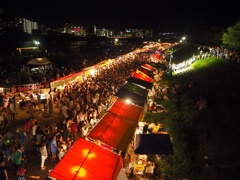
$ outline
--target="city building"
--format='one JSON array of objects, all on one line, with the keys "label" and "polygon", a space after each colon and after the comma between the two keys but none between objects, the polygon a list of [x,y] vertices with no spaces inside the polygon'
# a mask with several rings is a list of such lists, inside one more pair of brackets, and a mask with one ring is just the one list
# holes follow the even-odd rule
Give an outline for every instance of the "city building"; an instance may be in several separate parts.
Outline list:
[{"label": "city building", "polygon": [[88,36],[92,36],[96,35],[96,26],[87,24],[71,23],[66,23],[64,26],[64,33],[71,34],[71,35],[86,36],[84,37]]}]

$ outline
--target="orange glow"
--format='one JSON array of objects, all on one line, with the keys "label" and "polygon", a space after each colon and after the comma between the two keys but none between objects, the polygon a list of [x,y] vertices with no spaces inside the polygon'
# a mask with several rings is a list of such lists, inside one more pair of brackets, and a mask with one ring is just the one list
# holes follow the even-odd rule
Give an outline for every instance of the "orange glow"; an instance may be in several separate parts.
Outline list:
[{"label": "orange glow", "polygon": [[80,168],[80,172],[79,170],[79,166],[75,166],[71,168],[71,173],[76,174],[76,172],[78,172],[77,176],[81,178],[86,177],[87,172],[84,168]]},{"label": "orange glow", "polygon": [[89,159],[95,158],[96,154],[94,153],[90,153],[89,155],[89,151],[90,150],[86,149],[82,151],[83,156]]},{"label": "orange glow", "polygon": [[141,75],[146,78],[150,78],[150,77],[141,71],[140,70],[136,70],[136,73]]}]

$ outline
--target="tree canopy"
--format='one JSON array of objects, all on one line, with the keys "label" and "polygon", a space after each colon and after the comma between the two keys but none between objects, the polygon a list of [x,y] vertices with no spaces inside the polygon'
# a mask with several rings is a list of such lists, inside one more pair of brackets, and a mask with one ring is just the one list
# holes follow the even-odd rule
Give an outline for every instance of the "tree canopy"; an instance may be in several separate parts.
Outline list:
[{"label": "tree canopy", "polygon": [[229,48],[232,49],[236,50],[240,50],[240,22],[237,22],[234,26],[230,27],[227,28],[227,32],[224,33],[222,39],[223,44]]}]

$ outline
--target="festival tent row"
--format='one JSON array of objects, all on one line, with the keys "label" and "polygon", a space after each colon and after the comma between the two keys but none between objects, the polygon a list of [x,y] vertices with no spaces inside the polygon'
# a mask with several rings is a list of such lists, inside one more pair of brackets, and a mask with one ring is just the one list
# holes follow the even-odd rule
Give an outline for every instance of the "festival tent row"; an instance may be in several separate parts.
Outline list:
[{"label": "festival tent row", "polygon": [[57,80],[53,81],[50,83],[51,87],[51,89],[54,89],[64,87],[70,83],[76,81],[81,81],[89,75],[94,75],[97,69],[101,68],[105,68],[110,65],[114,62],[114,59],[107,59],[109,60],[105,60],[95,65],[84,69],[78,72],[70,74],[70,75],[59,78]]},{"label": "festival tent row", "polygon": [[[131,77],[128,78],[127,81],[140,86],[150,90],[153,88],[153,78],[150,77],[143,72],[138,71],[141,73],[139,73],[133,72]],[[157,73],[157,69],[149,64],[145,64],[141,65],[142,68],[147,70],[148,71],[153,75],[154,75],[156,71]]]},{"label": "festival tent row", "polygon": [[[49,175],[50,178],[61,179],[117,179],[121,180],[126,178],[126,175],[122,169],[122,157],[109,150],[115,149],[125,151],[131,141],[133,136],[139,120],[143,114],[143,109],[139,107],[132,104],[127,104],[124,100],[116,99],[116,100],[99,122],[88,134],[86,140],[80,138],[74,143],[72,147],[58,164],[52,171]],[[102,167],[98,169],[94,167]],[[93,152],[89,151],[93,149]]]},{"label": "festival tent row", "polygon": [[[135,140],[135,144],[134,153],[137,154],[147,154],[145,155],[153,154],[157,154],[161,155],[164,154],[169,155],[169,154],[173,155],[173,149],[171,141],[169,134],[136,134]],[[146,85],[147,81],[149,83],[151,83],[145,79],[147,79],[144,75],[138,74],[136,75],[138,75],[140,79],[136,78],[135,78],[133,82],[133,77],[128,78],[128,80],[132,82],[141,86],[143,86],[144,82]],[[145,74],[146,76],[148,73],[153,74],[154,74],[156,70],[156,68],[149,64],[144,64],[140,66],[142,67],[141,72]],[[143,71],[146,69],[148,71]],[[153,81],[154,80],[150,81],[153,82]],[[147,72],[146,74],[144,73]],[[150,89],[152,88],[147,88]]]},{"label": "festival tent row", "polygon": [[[132,141],[135,131],[142,116],[144,107],[148,96],[148,90],[130,82],[128,82],[114,95],[117,97],[114,103],[96,125],[88,134],[86,138],[87,140],[79,138],[73,145],[64,157],[52,171],[49,176],[58,179],[120,179],[126,179],[126,175],[123,171],[122,157],[118,154],[116,154],[112,151],[117,150],[126,151],[130,142]],[[131,98],[131,103],[126,102]],[[102,168],[95,168],[97,167],[104,167]]]}]

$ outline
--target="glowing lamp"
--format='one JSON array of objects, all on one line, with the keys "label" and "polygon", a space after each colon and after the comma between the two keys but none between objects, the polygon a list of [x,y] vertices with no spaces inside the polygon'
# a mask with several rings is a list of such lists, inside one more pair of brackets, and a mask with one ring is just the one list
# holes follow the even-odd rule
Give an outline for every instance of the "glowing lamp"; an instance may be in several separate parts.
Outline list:
[{"label": "glowing lamp", "polygon": [[130,99],[126,99],[125,101],[128,105],[129,103],[130,105],[131,101]]}]

